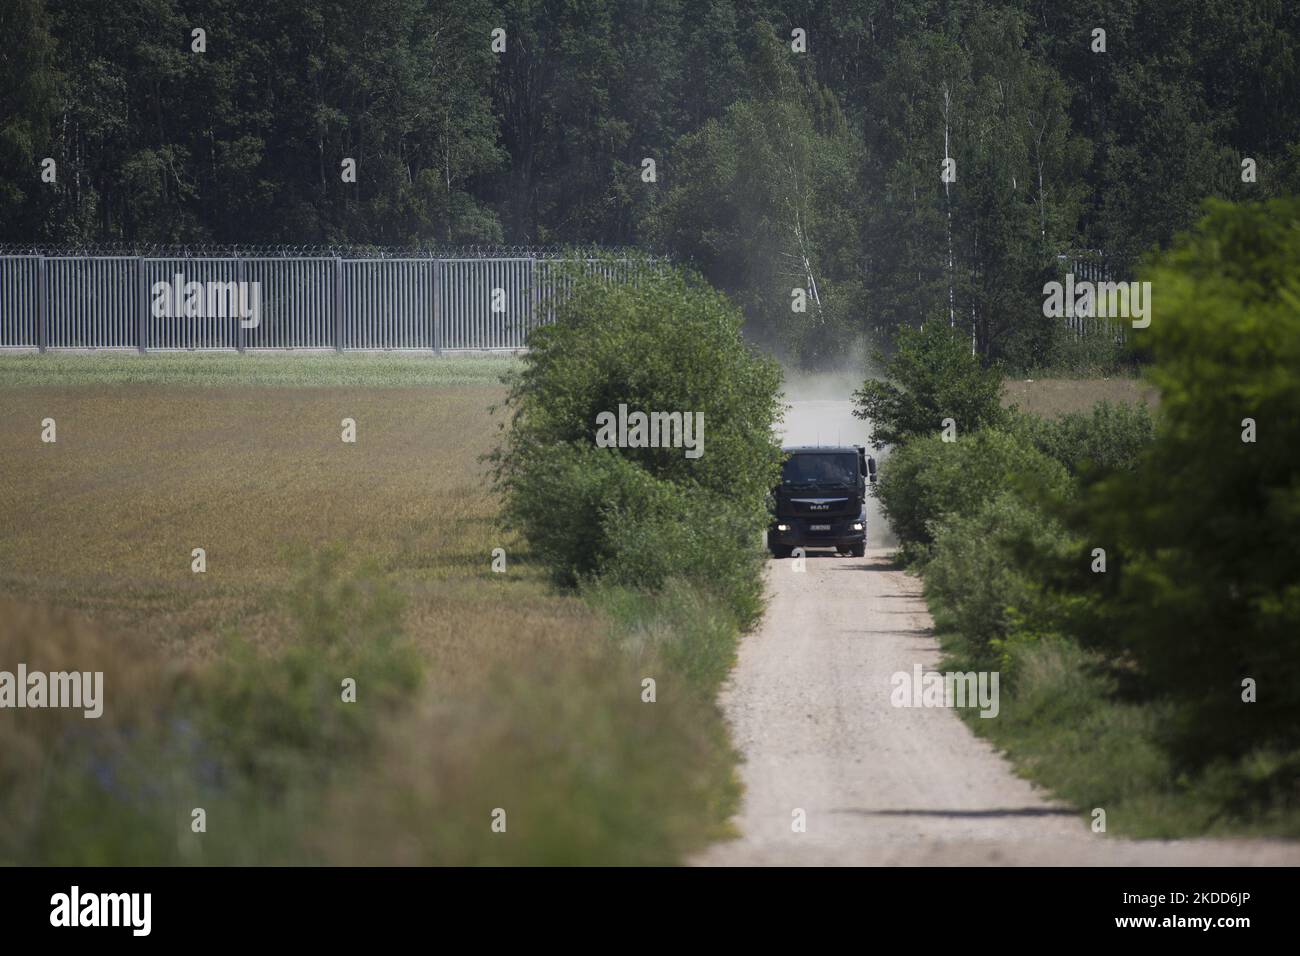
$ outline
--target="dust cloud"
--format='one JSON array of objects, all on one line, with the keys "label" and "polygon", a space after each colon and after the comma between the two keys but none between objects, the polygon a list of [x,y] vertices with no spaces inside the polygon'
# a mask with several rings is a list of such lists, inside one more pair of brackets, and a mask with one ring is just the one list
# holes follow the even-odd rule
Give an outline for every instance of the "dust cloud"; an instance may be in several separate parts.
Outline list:
[{"label": "dust cloud", "polygon": [[[853,392],[860,387],[866,376],[866,365],[864,361],[856,365],[857,371],[845,370],[811,373],[787,369],[784,393],[786,405],[784,418],[777,430],[783,446],[809,446],[866,445],[883,472],[888,449],[876,451],[869,448],[871,428],[870,422],[854,417]],[[877,499],[872,495],[867,499],[868,543],[869,547],[894,547],[898,544],[880,511]]]}]

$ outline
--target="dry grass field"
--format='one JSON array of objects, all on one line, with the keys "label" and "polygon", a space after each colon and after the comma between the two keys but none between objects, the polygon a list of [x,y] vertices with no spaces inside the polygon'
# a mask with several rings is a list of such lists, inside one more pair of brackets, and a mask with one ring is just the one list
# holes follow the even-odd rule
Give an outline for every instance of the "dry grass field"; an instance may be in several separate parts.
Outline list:
[{"label": "dry grass field", "polygon": [[[484,387],[414,388],[195,389],[183,386],[87,387],[82,389],[9,389],[0,437],[6,480],[0,490],[0,586],[5,592],[84,611],[106,625],[139,633],[170,649],[203,653],[224,630],[235,627],[260,643],[283,631],[272,599],[293,577],[295,554],[333,544],[376,562],[411,598],[420,637],[464,629],[466,612],[516,634],[575,613],[576,601],[543,594],[535,586],[536,573],[508,562],[515,545],[496,527],[494,503],[481,457],[492,445],[495,429],[487,409],[502,393]],[[492,548],[507,547],[508,573],[493,574],[490,568]],[[55,419],[57,442],[40,442],[40,421]],[[193,548],[206,549],[207,572],[191,572]],[[341,420],[356,421],[356,444],[341,441]],[[437,616],[419,613],[436,605]]]},{"label": "dry grass field", "polygon": [[[494,445],[500,419],[488,410],[505,395],[495,376],[476,384],[390,385],[392,365],[356,373],[345,361],[322,374],[312,367],[204,365],[197,379],[165,361],[150,368],[153,385],[125,358],[130,383],[104,384],[105,372],[88,356],[64,371],[71,384],[32,384],[32,372],[0,369],[0,670],[17,663],[105,670],[105,717],[85,725],[52,711],[0,712],[0,862],[342,862],[395,863],[672,862],[719,831],[735,798],[730,751],[712,698],[674,685],[655,648],[687,626],[673,608],[638,604],[631,625],[597,609],[601,601],[556,591],[519,543],[499,526],[484,455]],[[202,805],[225,819],[200,838],[187,832],[189,807]],[[176,760],[177,726],[200,728],[203,754]],[[125,793],[103,783],[103,761],[135,782]],[[661,704],[643,704],[640,681],[648,673],[659,678]],[[360,674],[356,705],[339,701],[339,679]],[[207,572],[190,570],[194,548],[206,549]],[[492,550],[506,549],[507,572],[492,572]],[[42,420],[56,421],[57,442],[41,442]],[[340,440],[344,418],[356,421],[356,444]],[[507,810],[507,833],[490,829],[495,809]]]},{"label": "dry grass field", "polygon": [[1158,402],[1158,392],[1137,377],[1113,377],[1109,378],[1071,378],[1009,379],[1004,383],[1003,404],[1018,406],[1023,411],[1051,418],[1067,413],[1088,411],[1097,401],[1134,404],[1145,402],[1154,407]]}]

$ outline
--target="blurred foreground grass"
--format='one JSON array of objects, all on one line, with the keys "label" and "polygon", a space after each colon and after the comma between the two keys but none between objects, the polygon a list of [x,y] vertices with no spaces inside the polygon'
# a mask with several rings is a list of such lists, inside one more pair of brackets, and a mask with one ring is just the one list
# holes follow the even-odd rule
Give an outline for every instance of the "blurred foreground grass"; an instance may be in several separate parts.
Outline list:
[{"label": "blurred foreground grass", "polygon": [[[491,385],[324,386],[325,371],[305,371],[306,387],[280,388],[243,379],[236,388],[167,384],[187,366],[158,365],[163,382],[0,387],[6,412],[0,419],[0,670],[104,670],[106,711],[98,721],[57,710],[0,710],[0,864],[293,863],[670,863],[722,832],[738,798],[731,751],[713,695],[735,647],[722,612],[685,584],[656,597],[610,589],[578,596],[556,594],[518,541],[501,531],[480,455],[493,446],[497,427],[487,409],[502,393]],[[357,444],[340,441],[342,418],[356,420]],[[57,443],[39,441],[44,418],[56,419]],[[191,572],[192,548],[206,549],[207,572]],[[492,550],[505,548],[507,573],[492,573]],[[191,832],[193,809],[206,811],[207,832]],[[356,703],[342,702],[343,679],[356,680]],[[644,678],[656,680],[656,703],[642,701]],[[506,832],[491,829],[497,809],[505,810]],[[0,379],[14,384],[7,357]]]}]

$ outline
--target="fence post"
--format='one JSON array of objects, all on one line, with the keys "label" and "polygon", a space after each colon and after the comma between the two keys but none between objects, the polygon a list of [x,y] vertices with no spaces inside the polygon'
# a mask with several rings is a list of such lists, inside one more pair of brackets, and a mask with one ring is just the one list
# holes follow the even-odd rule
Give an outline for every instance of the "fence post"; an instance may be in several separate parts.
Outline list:
[{"label": "fence post", "polygon": [[138,312],[138,351],[142,354],[147,353],[147,336],[148,318],[150,310],[149,305],[149,298],[147,294],[145,285],[146,277],[142,256],[136,256],[137,287],[139,307]]},{"label": "fence post", "polygon": [[538,297],[537,268],[537,260],[535,256],[529,256],[528,281],[529,285],[528,296],[528,313],[525,325],[523,339],[520,346],[526,346],[530,332],[537,327]]},{"label": "fence post", "polygon": [[38,260],[37,276],[38,280],[37,299],[38,305],[37,339],[39,352],[43,353],[47,350],[49,341],[48,304],[46,281],[46,257],[42,254]]},{"label": "fence post", "polygon": [[337,352],[342,352],[344,348],[344,322],[343,318],[344,306],[343,271],[343,261],[341,257],[336,257],[334,261],[334,301],[335,347]]},{"label": "fence post", "polygon": [[[246,352],[246,336],[241,311],[237,307],[235,319],[235,342],[237,351],[242,354]],[[235,266],[237,287],[242,301],[246,285],[246,268],[245,261],[242,255],[237,255]],[[259,293],[257,298],[259,314],[259,324],[263,317],[264,307],[259,288]]]},{"label": "fence post", "polygon": [[441,355],[442,351],[441,344],[441,321],[442,317],[440,303],[440,298],[443,282],[443,260],[435,258],[431,260],[432,266],[432,317],[433,325],[431,341],[435,353]]}]

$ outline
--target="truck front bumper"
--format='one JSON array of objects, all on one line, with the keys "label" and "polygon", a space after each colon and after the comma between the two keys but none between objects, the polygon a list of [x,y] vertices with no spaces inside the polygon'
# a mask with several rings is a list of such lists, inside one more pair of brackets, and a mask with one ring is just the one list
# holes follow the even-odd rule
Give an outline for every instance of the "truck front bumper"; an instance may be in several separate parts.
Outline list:
[{"label": "truck front bumper", "polygon": [[848,550],[855,546],[864,546],[866,541],[866,526],[865,515],[852,518],[778,518],[768,526],[768,548],[833,548],[839,550]]}]

